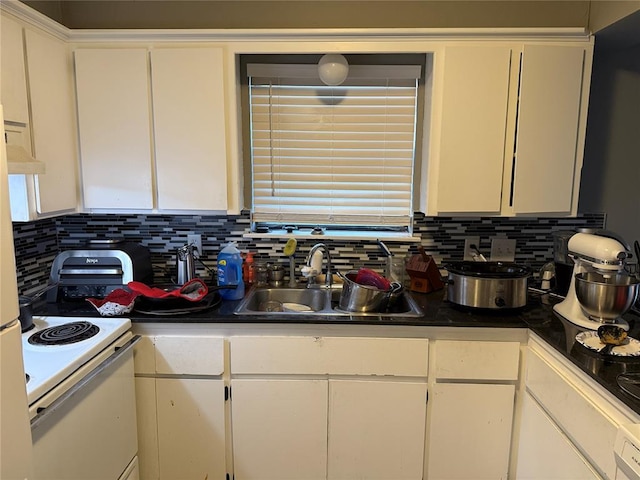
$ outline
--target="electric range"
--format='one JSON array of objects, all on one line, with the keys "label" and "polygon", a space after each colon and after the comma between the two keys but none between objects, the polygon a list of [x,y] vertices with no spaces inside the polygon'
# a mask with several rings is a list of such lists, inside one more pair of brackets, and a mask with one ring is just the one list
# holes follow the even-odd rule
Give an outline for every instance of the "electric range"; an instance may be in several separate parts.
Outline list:
[{"label": "electric range", "polygon": [[27,378],[27,393],[29,405],[51,390],[132,328],[130,320],[125,318],[96,317],[34,317],[33,321],[34,327],[22,334],[23,359]]}]

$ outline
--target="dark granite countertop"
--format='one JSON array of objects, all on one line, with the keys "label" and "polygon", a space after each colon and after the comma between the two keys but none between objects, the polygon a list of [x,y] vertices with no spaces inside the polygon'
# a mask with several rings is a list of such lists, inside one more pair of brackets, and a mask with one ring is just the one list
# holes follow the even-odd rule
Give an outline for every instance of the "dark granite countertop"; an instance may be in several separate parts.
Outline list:
[{"label": "dark granite countertop", "polygon": [[[575,337],[582,329],[565,320],[553,311],[553,304],[559,301],[551,296],[530,293],[527,305],[523,308],[515,311],[484,311],[464,309],[455,306],[445,299],[445,290],[427,294],[411,293],[414,299],[424,312],[424,317],[353,316],[332,316],[296,315],[295,320],[289,319],[287,324],[340,324],[424,326],[435,327],[520,328],[528,328],[626,405],[640,415],[640,401],[618,387],[617,378],[619,374],[640,373],[640,357],[624,357],[600,354],[586,348],[576,341]],[[135,323],[223,323],[227,324],[258,323],[283,323],[281,318],[274,314],[241,316],[232,313],[240,301],[222,301],[219,305],[207,310],[180,315],[152,315],[133,312],[127,315]],[[42,302],[34,307],[34,314],[40,315],[76,317],[81,316],[96,316],[97,312],[86,301],[60,304],[47,304]],[[629,336],[640,340],[640,316],[630,311],[624,317],[630,324]]]}]

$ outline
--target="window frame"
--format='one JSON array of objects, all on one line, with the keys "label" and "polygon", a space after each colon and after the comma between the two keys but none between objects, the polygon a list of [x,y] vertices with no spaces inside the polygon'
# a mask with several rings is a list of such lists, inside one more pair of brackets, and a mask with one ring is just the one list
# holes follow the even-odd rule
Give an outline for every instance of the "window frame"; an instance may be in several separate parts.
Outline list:
[{"label": "window frame", "polygon": [[[359,238],[363,237],[408,238],[413,237],[413,219],[420,192],[420,177],[422,172],[423,126],[429,120],[424,118],[425,104],[425,79],[430,75],[433,58],[432,54],[414,53],[407,54],[399,53],[389,54],[365,54],[347,55],[350,65],[393,65],[420,65],[420,71],[416,96],[413,149],[413,167],[408,223],[406,227],[399,228],[395,226],[375,227],[368,225],[345,225],[319,224],[325,234],[340,237]],[[256,222],[253,217],[252,193],[253,189],[252,163],[249,99],[249,79],[247,73],[247,65],[254,63],[277,63],[305,64],[315,67],[321,55],[308,54],[296,55],[277,54],[265,55],[246,55],[240,55],[240,69],[242,104],[242,121],[243,163],[245,179],[245,205],[249,206],[251,218],[251,232],[258,235],[281,234],[301,236],[311,235],[311,230],[315,225],[308,224],[300,225],[289,225],[279,222]],[[287,225],[294,227],[286,230]],[[359,66],[352,67],[357,70]],[[264,229],[267,225],[269,230]]]}]

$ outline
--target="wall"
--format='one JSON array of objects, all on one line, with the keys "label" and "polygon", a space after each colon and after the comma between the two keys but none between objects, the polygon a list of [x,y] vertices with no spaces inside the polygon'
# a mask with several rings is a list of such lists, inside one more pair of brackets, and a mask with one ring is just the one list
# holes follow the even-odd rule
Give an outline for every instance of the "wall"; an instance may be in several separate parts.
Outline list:
[{"label": "wall", "polygon": [[598,1],[592,1],[590,5],[589,27],[590,31],[596,33],[614,23],[640,9],[640,0],[628,0],[622,1],[608,0],[604,1],[600,0]]},{"label": "wall", "polygon": [[631,48],[595,50],[584,161],[579,206],[580,212],[599,211],[607,212],[607,228],[616,232],[631,243],[635,240],[640,240],[640,136],[637,131],[640,120],[640,45]]},{"label": "wall", "polygon": [[590,1],[568,1],[508,1],[430,0],[426,1],[402,0],[369,1],[363,0],[323,0],[313,1],[279,0],[233,0],[221,1],[157,0],[135,1],[111,0],[71,0],[52,2],[26,0],[26,4],[48,15],[69,28],[220,28],[240,29],[261,28],[366,28],[387,27],[410,28],[493,27],[588,27]]},{"label": "wall", "polygon": [[[284,240],[259,240],[243,238],[243,234],[249,231],[249,216],[246,212],[241,216],[157,215],[70,215],[27,223],[14,223],[19,292],[28,294],[33,293],[47,281],[53,260],[58,252],[81,247],[88,239],[116,237],[146,245],[151,251],[156,283],[166,283],[174,275],[175,249],[185,243],[189,233],[201,233],[203,243],[203,263],[211,268],[215,266],[216,256],[222,245],[235,240],[241,250],[257,252],[256,259],[283,264],[288,273],[288,260],[283,254]],[[421,243],[440,265],[449,260],[461,260],[466,235],[480,236],[480,250],[489,254],[492,236],[516,239],[516,262],[531,266],[537,271],[542,265],[553,258],[553,231],[581,228],[602,228],[606,222],[603,214],[591,214],[573,218],[471,218],[427,217],[417,212],[414,224],[414,234],[422,238]],[[385,264],[375,241],[328,241],[334,264],[339,271],[344,271],[366,265],[383,273]],[[385,242],[394,255],[417,254],[417,244]],[[311,247],[319,239],[299,241],[295,257],[298,271]],[[200,264],[197,274],[208,279],[209,271]]]}]

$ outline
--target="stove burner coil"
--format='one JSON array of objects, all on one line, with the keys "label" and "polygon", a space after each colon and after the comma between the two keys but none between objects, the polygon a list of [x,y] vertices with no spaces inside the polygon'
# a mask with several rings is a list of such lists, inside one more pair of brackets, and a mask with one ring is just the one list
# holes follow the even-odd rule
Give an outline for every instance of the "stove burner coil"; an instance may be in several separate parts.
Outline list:
[{"label": "stove burner coil", "polygon": [[76,322],[71,322],[48,328],[35,333],[29,337],[28,342],[34,345],[64,345],[79,342],[91,338],[99,332],[100,328],[92,323],[85,321],[80,321]]}]

